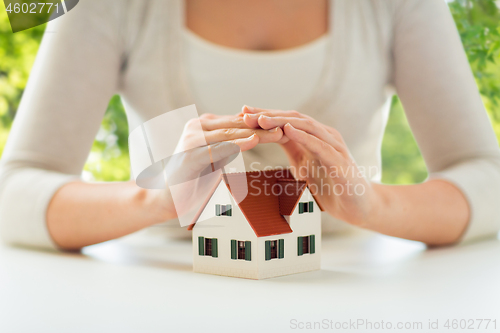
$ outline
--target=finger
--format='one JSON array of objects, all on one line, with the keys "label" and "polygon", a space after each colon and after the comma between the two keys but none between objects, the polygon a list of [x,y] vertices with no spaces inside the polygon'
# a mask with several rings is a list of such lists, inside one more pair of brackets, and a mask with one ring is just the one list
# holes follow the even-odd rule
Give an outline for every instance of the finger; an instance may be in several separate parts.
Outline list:
[{"label": "finger", "polygon": [[[220,161],[232,155],[237,154],[243,149],[240,147],[245,145],[242,139],[239,143],[234,141],[230,142],[220,142],[213,144],[209,145],[207,152],[209,156],[210,163],[215,163]],[[206,158],[203,160],[207,160]],[[253,136],[252,139],[253,141]]]},{"label": "finger", "polygon": [[282,127],[289,123],[295,128],[306,132],[333,146],[336,150],[343,151],[345,150],[344,144],[335,137],[331,132],[327,130],[326,126],[312,119],[304,118],[284,117],[278,116],[274,117],[270,117],[263,115],[258,117],[258,122],[261,128],[265,129],[277,127]]},{"label": "finger", "polygon": [[217,116],[208,114],[204,114],[200,116],[200,122],[203,130],[208,131],[220,129],[235,128],[246,128],[248,127],[243,120],[243,117],[239,116],[232,115],[226,116]]},{"label": "finger", "polygon": [[268,109],[253,107],[246,105],[245,104],[242,108],[242,112],[245,113],[256,113],[268,111],[281,111],[283,110],[273,109]]},{"label": "finger", "polygon": [[310,117],[297,111],[293,110],[284,110],[266,109],[244,106],[242,110],[244,114],[255,114],[271,116],[284,116],[300,118],[310,118]]},{"label": "finger", "polygon": [[[261,128],[259,124],[259,114],[245,114],[243,117],[244,122],[246,123],[249,128]],[[286,144],[289,140],[284,134],[281,139],[275,143],[281,144]],[[271,129],[273,128],[268,128]]]},{"label": "finger", "polygon": [[243,119],[244,123],[250,128],[260,128],[260,126],[258,123],[259,114],[244,114]]},{"label": "finger", "polygon": [[[332,134],[334,138],[340,145],[335,147],[339,149],[345,150],[345,143],[342,136],[340,134],[336,129],[329,127],[317,122],[314,118],[294,110],[286,110],[267,109],[252,107],[245,105],[242,109],[243,119],[246,125],[251,128],[257,128],[261,127],[259,124],[259,117],[263,116],[272,117],[289,117],[296,118],[307,119],[318,124],[315,126],[321,126],[326,131]],[[272,128],[272,125],[270,125],[265,128]],[[323,139],[327,139],[324,136]]]},{"label": "finger", "polygon": [[342,136],[338,130],[334,128],[327,126],[324,127],[331,133],[334,138],[338,141],[345,147],[346,147],[345,141],[344,140]]},{"label": "finger", "polygon": [[285,144],[290,141],[288,137],[287,136],[283,134],[282,138],[275,143],[280,144],[282,145]]},{"label": "finger", "polygon": [[295,161],[299,160],[304,154],[305,152],[303,147],[298,143],[289,139],[285,136],[283,136],[287,138],[287,142],[283,143],[282,146],[287,156],[290,160]]},{"label": "finger", "polygon": [[253,134],[253,135],[247,138],[233,140],[232,142],[239,146],[242,152],[245,151],[252,149],[259,144],[260,140],[259,136],[255,134]]},{"label": "finger", "polygon": [[[307,115],[302,114],[294,110],[287,111],[270,109],[250,108],[256,113],[252,113],[244,112],[243,119],[247,126],[251,128],[261,128],[261,124],[259,124],[259,119],[261,116],[272,117],[289,117],[296,118],[307,119],[312,122],[315,122],[315,119]],[[247,110],[248,106],[243,107],[243,111]],[[266,126],[265,130],[273,127],[271,126]],[[285,140],[279,143],[284,143],[287,141]],[[321,124],[320,123],[319,126],[326,127]]]},{"label": "finger", "polygon": [[324,141],[323,141],[312,135],[294,127],[289,123],[284,126],[285,135],[295,142],[299,143],[312,153],[325,165],[332,166],[336,164],[335,161],[339,161],[343,158],[341,154],[337,151],[330,145]]},{"label": "finger", "polygon": [[255,133],[249,137],[238,139],[230,141],[220,142],[210,145],[210,152],[212,160],[215,163],[234,154],[254,148],[259,142],[259,138]]},{"label": "finger", "polygon": [[283,135],[283,131],[279,128],[275,128],[270,130],[256,129],[247,129],[230,128],[228,129],[221,129],[210,131],[205,131],[204,133],[206,141],[210,144],[225,141],[229,141],[238,139],[247,138],[254,134],[256,134],[259,138],[259,143],[270,143],[277,142],[281,139]]}]

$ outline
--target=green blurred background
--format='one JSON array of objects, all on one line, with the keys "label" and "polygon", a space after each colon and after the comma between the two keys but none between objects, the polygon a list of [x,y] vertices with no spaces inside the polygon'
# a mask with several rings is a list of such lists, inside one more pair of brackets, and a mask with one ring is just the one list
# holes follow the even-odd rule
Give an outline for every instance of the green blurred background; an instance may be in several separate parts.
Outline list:
[{"label": "green blurred background", "polygon": [[[500,66],[498,61],[500,54],[500,12],[494,0],[455,0],[449,4],[484,101],[498,138],[500,138]],[[41,40],[45,25],[12,34],[3,2],[0,8],[0,157],[2,152]],[[128,180],[130,172],[127,141],[128,133],[128,125],[119,96],[114,96],[111,100],[85,167],[84,174],[86,180],[113,181]],[[403,109],[396,96],[393,101],[382,149],[383,165],[383,182],[397,184],[409,184],[423,181],[427,175],[425,164],[407,124]]]}]

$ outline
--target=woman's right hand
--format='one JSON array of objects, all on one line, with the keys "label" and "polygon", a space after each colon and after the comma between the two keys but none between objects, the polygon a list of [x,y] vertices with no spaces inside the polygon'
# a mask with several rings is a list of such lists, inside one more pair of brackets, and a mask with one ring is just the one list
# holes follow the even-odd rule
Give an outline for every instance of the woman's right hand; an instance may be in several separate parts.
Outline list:
[{"label": "woman's right hand", "polygon": [[[279,142],[283,137],[283,131],[279,126],[271,129],[249,128],[243,119],[242,115],[219,116],[211,114],[203,114],[198,118],[192,119],[185,124],[183,132],[175,150],[175,154],[165,162],[173,166],[174,172],[177,170],[182,171],[177,174],[178,179],[171,179],[175,183],[187,179],[191,179],[198,176],[198,174],[209,167],[218,169],[222,167],[221,163],[228,162],[227,158],[240,152],[254,148],[258,143],[272,143]],[[167,174],[170,174],[172,170],[167,167]]]},{"label": "woman's right hand", "polygon": [[165,175],[168,190],[161,193],[164,209],[169,217],[175,216],[181,219],[181,225],[185,224],[182,219],[190,215],[193,210],[197,210],[209,194],[218,178],[220,172],[214,172],[223,167],[233,159],[239,153],[253,148],[260,143],[272,143],[279,142],[283,136],[283,131],[278,127],[271,129],[251,129],[245,124],[242,115],[219,116],[211,114],[204,114],[197,118],[188,121],[185,126],[174,155],[165,160]]},{"label": "woman's right hand", "polygon": [[247,124],[244,122],[242,114],[221,116],[207,113],[201,115],[198,119],[192,119],[186,123],[179,145],[182,151],[186,151],[193,148],[200,147],[198,138],[199,134],[199,124],[201,123],[203,134],[207,144],[211,145],[223,142],[229,142],[237,145],[242,152],[253,148],[260,143],[274,143],[279,141],[283,136],[283,131],[278,127],[269,130],[248,128]]}]

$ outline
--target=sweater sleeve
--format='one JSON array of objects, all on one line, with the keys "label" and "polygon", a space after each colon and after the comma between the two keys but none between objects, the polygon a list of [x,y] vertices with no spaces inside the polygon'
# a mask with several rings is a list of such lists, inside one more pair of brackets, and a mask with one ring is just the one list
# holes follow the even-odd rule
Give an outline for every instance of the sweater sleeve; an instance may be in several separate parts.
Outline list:
[{"label": "sweater sleeve", "polygon": [[6,243],[45,248],[55,248],[46,226],[46,210],[55,192],[64,184],[78,180],[110,98],[116,90],[120,68],[120,48],[117,27],[117,14],[110,1],[83,0],[71,11],[48,24],[6,146],[0,164],[0,236]]},{"label": "sweater sleeve", "polygon": [[496,138],[484,107],[452,17],[444,0],[405,0],[399,2],[395,12],[393,53],[394,61],[394,83],[405,110],[410,125],[429,170],[429,177],[447,180],[459,188],[468,200],[471,212],[469,224],[461,239],[465,241],[496,234],[500,228],[500,206],[497,201],[500,196],[500,152]]}]

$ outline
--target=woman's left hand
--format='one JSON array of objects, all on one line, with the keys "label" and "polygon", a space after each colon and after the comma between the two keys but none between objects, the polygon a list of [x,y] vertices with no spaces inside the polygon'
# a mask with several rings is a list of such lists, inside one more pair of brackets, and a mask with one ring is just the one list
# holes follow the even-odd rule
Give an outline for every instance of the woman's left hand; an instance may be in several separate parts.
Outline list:
[{"label": "woman's left hand", "polygon": [[268,130],[278,127],[282,128],[284,135],[279,142],[287,154],[295,177],[308,182],[311,192],[316,197],[323,209],[335,217],[352,224],[360,226],[365,225],[377,206],[377,197],[370,183],[360,171],[352,157],[342,137],[338,131],[296,111],[289,111],[262,109],[244,106],[242,114],[245,123],[251,128],[260,128]]}]

